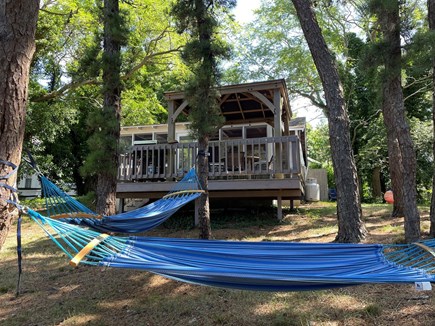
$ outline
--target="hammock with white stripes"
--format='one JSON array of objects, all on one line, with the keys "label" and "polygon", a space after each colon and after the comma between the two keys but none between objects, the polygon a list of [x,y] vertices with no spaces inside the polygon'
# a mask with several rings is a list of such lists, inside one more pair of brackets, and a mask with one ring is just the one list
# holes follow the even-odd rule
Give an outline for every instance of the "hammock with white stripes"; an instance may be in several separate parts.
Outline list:
[{"label": "hammock with white stripes", "polygon": [[151,272],[173,279],[190,283],[210,286],[250,290],[281,291],[314,290],[372,283],[400,283],[435,282],[435,239],[404,245],[318,243],[266,242],[232,241],[142,237],[122,237],[99,233],[45,217],[34,211],[28,210],[28,215],[44,229],[46,233],[64,252],[71,259],[70,264],[74,266],[81,264],[143,270]]}]

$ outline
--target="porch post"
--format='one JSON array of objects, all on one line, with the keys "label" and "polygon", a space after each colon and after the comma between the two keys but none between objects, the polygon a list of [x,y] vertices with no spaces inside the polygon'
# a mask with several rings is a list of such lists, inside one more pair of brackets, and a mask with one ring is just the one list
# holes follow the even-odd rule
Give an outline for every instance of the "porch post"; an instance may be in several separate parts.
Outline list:
[{"label": "porch post", "polygon": [[275,110],[274,115],[274,137],[278,137],[282,136],[282,116],[281,118],[282,112],[282,107],[280,90],[275,88],[274,93],[274,98],[273,102]]},{"label": "porch post", "polygon": [[[274,90],[274,98],[273,102],[274,106],[274,137],[282,137],[282,119],[281,117],[282,113],[281,96],[280,91],[278,88]],[[274,164],[274,169],[280,173],[282,173],[282,158],[281,143],[276,143],[275,147]]]},{"label": "porch post", "polygon": [[[167,143],[170,144],[175,143],[176,140],[175,135],[175,124],[174,109],[175,104],[173,100],[169,100],[168,103],[168,123],[167,121],[168,126]],[[176,151],[174,150],[169,150],[168,152],[169,156],[168,161],[169,177],[173,174],[175,174],[175,161]]]},{"label": "porch post", "polygon": [[167,139],[168,143],[172,143],[175,142],[175,125],[174,108],[174,104],[175,104],[173,100],[169,100],[168,103],[168,132]]},{"label": "porch post", "polygon": [[279,195],[277,198],[277,217],[280,222],[283,218],[282,207],[282,196]]},{"label": "porch post", "polygon": [[282,117],[284,125],[284,136],[288,136],[290,135],[289,126],[290,115],[289,113],[290,107],[290,103],[289,106],[285,113],[283,111]]},{"label": "porch post", "polygon": [[124,198],[120,198],[120,201],[119,206],[120,204],[119,211],[120,213],[124,213],[125,212],[124,207],[125,203],[125,199]]}]

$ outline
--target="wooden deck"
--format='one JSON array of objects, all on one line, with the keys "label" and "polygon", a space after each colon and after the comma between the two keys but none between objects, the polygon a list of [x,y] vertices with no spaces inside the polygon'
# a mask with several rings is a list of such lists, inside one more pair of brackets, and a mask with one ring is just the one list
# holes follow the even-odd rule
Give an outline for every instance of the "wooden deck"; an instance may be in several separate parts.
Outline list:
[{"label": "wooden deck", "polygon": [[[253,198],[276,199],[280,197],[283,199],[300,199],[303,194],[303,184],[300,179],[294,178],[285,178],[283,179],[247,179],[225,180],[209,180],[209,194],[211,198]],[[170,182],[164,181],[157,181],[155,182],[146,182],[118,183],[117,190],[117,194],[118,198],[147,198],[156,199],[162,197],[174,187],[175,181]]]},{"label": "wooden deck", "polygon": [[[304,178],[306,170],[301,153],[301,145],[297,136],[242,139],[210,142],[209,151],[209,194],[211,198],[247,198],[251,197],[273,199],[300,199],[304,192]],[[118,176],[117,197],[122,198],[160,198],[173,188],[176,181],[181,179],[190,168],[195,165],[197,154],[197,143],[177,143],[173,144],[135,145],[130,152],[121,155]]]}]

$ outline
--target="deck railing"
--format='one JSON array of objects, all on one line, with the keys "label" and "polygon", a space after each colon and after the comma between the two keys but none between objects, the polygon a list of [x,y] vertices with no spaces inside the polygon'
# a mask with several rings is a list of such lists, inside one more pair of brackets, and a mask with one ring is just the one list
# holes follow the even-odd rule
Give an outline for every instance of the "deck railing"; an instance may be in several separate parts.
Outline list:
[{"label": "deck railing", "polygon": [[[209,150],[208,154],[209,164],[209,177],[217,179],[238,176],[242,178],[263,177],[274,177],[281,178],[285,175],[304,175],[305,166],[301,153],[301,145],[297,136],[276,137],[214,141],[209,142]],[[158,144],[148,145],[139,145],[133,146],[130,152],[120,155],[120,164],[117,178],[121,181],[158,180],[181,178],[191,167],[195,166],[199,146],[195,143]]]}]

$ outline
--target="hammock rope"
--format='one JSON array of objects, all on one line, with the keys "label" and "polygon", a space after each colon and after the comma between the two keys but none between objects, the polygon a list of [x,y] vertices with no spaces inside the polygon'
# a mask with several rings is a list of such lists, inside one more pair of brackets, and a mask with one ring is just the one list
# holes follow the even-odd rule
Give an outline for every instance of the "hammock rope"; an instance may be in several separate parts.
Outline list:
[{"label": "hammock rope", "polygon": [[23,207],[19,203],[17,193],[17,189],[7,184],[8,179],[15,175],[18,170],[18,166],[11,162],[0,159],[0,164],[2,164],[6,167],[9,167],[11,170],[4,175],[0,175],[0,180],[4,180],[4,182],[0,182],[0,187],[10,190],[9,198],[2,198],[1,193],[0,194],[0,200],[4,201],[8,204],[15,206],[18,210],[17,231],[17,237],[16,235],[17,244],[16,248],[17,254],[18,276],[16,288],[16,296],[20,295],[20,287],[22,271],[22,250],[21,231],[22,215]]},{"label": "hammock rope", "polygon": [[260,242],[164,238],[132,236],[128,237],[110,236],[101,239],[101,234],[92,230],[88,230],[43,216],[29,209],[26,213],[36,221],[64,252],[72,261],[87,245],[89,249],[80,259],[80,264],[120,268],[144,270],[183,282],[202,285],[250,290],[278,291],[309,290],[332,288],[370,283],[400,283],[435,282],[435,258],[422,245],[431,249],[435,248],[435,239],[404,245],[319,243]]}]

